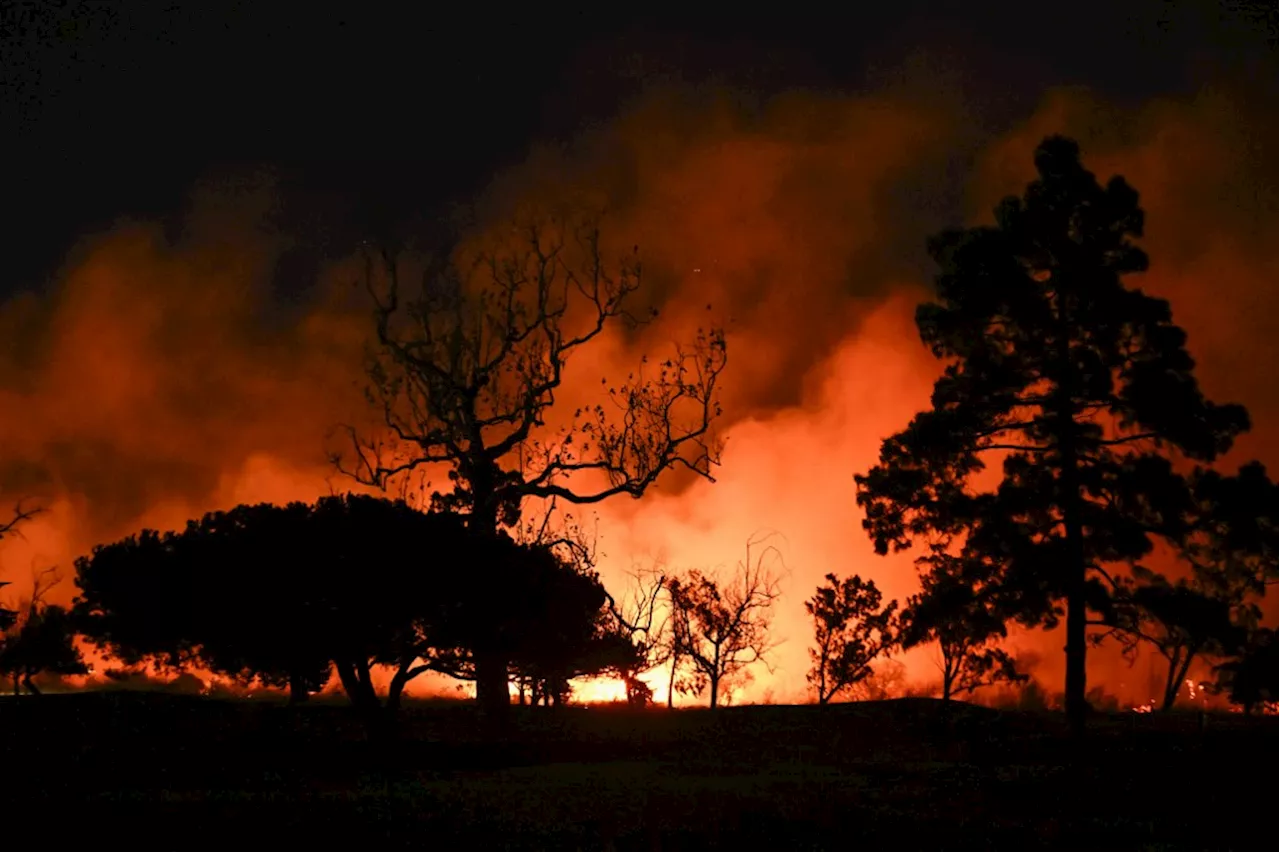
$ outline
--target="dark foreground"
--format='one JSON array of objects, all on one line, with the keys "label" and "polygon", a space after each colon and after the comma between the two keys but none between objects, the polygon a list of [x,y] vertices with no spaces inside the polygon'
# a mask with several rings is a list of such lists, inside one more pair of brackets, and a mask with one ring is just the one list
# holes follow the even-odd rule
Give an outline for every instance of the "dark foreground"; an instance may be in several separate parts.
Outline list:
[{"label": "dark foreground", "polygon": [[1085,745],[1067,743],[1056,717],[958,706],[946,722],[936,701],[906,700],[835,707],[745,707],[717,711],[637,712],[605,708],[537,712],[516,707],[513,732],[500,742],[485,739],[468,705],[407,707],[396,730],[373,738],[342,706],[287,707],[118,692],[0,700],[3,782],[0,811],[8,828],[44,847],[65,848],[80,839],[128,841],[132,848],[261,848],[281,842],[331,848],[701,849],[747,845],[785,849],[1046,848],[1165,849],[1265,849],[1277,846],[1277,720],[1214,715],[1202,729],[1198,716],[1099,716]]}]

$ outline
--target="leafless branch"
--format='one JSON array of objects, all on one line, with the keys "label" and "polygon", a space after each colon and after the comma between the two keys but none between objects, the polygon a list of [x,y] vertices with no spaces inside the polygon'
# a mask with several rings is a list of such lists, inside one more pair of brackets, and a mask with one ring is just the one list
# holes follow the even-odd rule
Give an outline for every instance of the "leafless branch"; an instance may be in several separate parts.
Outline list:
[{"label": "leafless branch", "polygon": [[7,522],[0,524],[0,541],[9,535],[22,536],[18,526],[46,510],[39,506],[29,508],[24,506],[24,501],[19,501],[14,507],[11,518]]},{"label": "leafless branch", "polygon": [[748,540],[745,560],[738,563],[731,577],[722,580],[691,570],[685,578],[674,578],[668,581],[673,634],[677,654],[693,663],[696,681],[705,681],[711,690],[711,706],[716,707],[722,681],[735,676],[754,663],[761,662],[769,666],[768,654],[778,644],[770,638],[772,607],[780,593],[779,582],[769,557],[781,562],[781,551],[769,544],[752,559],[752,549],[769,538],[754,536]]},{"label": "leafless branch", "polygon": [[[364,285],[373,302],[378,345],[370,357],[368,399],[382,410],[384,439],[372,439],[345,426],[345,450],[329,456],[337,471],[379,489],[427,464],[449,465],[455,488],[443,504],[512,525],[527,497],[587,505],[624,493],[638,498],[666,470],[682,467],[708,479],[720,459],[720,444],[711,429],[719,414],[718,381],[726,363],[724,336],[718,329],[702,332],[651,371],[646,359],[625,382],[608,390],[611,412],[603,405],[580,409],[565,428],[554,431],[547,424],[570,357],[599,338],[612,322],[640,323],[626,305],[640,287],[640,263],[632,256],[611,272],[603,258],[598,227],[555,223],[518,227],[519,244],[482,252],[469,267],[457,255],[428,268],[421,293],[405,294],[405,260],[386,251],[364,253]],[[582,474],[601,476],[603,486],[582,481]]]}]

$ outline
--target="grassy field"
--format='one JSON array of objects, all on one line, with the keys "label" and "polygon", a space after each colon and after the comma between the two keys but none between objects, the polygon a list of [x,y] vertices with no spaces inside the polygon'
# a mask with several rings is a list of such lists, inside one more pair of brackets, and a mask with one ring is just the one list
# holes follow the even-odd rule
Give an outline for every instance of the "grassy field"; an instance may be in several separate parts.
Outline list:
[{"label": "grassy field", "polygon": [[319,705],[301,708],[152,694],[100,693],[0,699],[5,787],[0,807],[11,830],[29,824],[44,844],[120,838],[139,848],[256,848],[278,840],[334,847],[368,843],[380,848],[697,849],[766,845],[783,849],[1049,848],[1160,849],[1262,849],[1276,846],[1277,720],[1223,716],[1099,716],[1084,744],[1069,743],[1057,717],[958,705],[947,718],[934,700],[904,700],[829,707],[764,707],[639,712],[616,708],[515,709],[512,728],[501,738],[486,735],[467,704],[408,706],[394,728],[373,735],[344,707]]}]

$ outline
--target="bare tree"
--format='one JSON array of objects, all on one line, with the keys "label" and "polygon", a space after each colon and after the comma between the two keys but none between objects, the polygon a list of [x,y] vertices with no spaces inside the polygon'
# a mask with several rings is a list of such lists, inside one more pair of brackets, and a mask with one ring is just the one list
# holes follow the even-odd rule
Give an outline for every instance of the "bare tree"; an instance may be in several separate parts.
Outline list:
[{"label": "bare tree", "polygon": [[[382,410],[384,425],[380,435],[363,435],[347,426],[348,448],[330,457],[339,471],[383,490],[432,468],[446,467],[452,490],[432,494],[437,507],[465,512],[473,529],[487,533],[519,525],[523,504],[530,498],[557,499],[573,504],[592,504],[621,494],[639,498],[665,471],[679,467],[710,480],[721,451],[711,426],[720,413],[716,386],[727,361],[724,334],[718,329],[697,332],[691,344],[675,346],[671,356],[655,364],[645,359],[625,381],[605,388],[607,401],[552,418],[570,356],[587,348],[611,327],[634,328],[639,321],[627,310],[641,283],[639,261],[632,256],[613,271],[606,265],[596,224],[541,223],[518,228],[515,243],[477,252],[477,261],[467,264],[461,251],[427,264],[419,291],[406,293],[408,258],[392,251],[366,251],[364,283],[375,304],[377,343],[368,369],[370,402]],[[508,703],[508,661],[493,652],[476,655],[477,699],[493,709]]]},{"label": "bare tree", "polygon": [[[661,562],[656,561],[650,568],[634,568],[630,575],[631,583],[621,601],[609,595],[610,608],[619,629],[630,641],[635,649],[633,663],[627,670],[618,672],[626,687],[628,703],[639,706],[648,704],[652,697],[652,689],[641,680],[640,676],[669,662],[674,662],[670,608],[663,609],[662,599],[667,588],[667,575]],[[668,702],[670,707],[672,689],[668,688]]]},{"label": "bare tree", "polygon": [[[19,535],[18,526],[43,511],[40,507],[26,508],[20,500],[13,509],[11,519],[0,525],[0,541],[11,535]],[[0,606],[0,632],[7,631],[16,624],[19,617],[19,611]],[[0,581],[0,587],[10,585],[9,581]]]},{"label": "bare tree", "polygon": [[723,582],[696,570],[690,571],[686,578],[672,578],[668,582],[671,610],[673,642],[679,658],[672,665],[688,660],[692,667],[692,676],[686,685],[686,691],[699,694],[709,686],[711,708],[717,707],[723,682],[738,675],[752,663],[766,660],[766,654],[775,646],[770,637],[772,607],[779,595],[778,579],[773,570],[774,563],[781,562],[781,553],[774,545],[763,545],[770,536],[749,538],[744,560],[738,563],[732,576]]}]

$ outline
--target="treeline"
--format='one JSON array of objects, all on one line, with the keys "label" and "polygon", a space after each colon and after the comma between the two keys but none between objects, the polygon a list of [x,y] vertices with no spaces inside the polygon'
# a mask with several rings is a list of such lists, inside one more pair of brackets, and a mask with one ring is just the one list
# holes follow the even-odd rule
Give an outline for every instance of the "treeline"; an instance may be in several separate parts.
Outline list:
[{"label": "treeline", "polygon": [[[669,693],[705,695],[713,707],[771,651],[770,618],[778,597],[775,549],[755,539],[733,573],[644,571],[620,601],[600,584],[587,548],[528,519],[528,506],[590,505],[625,496],[637,499],[672,469],[711,481],[721,453],[719,385],[728,361],[724,330],[707,327],[603,390],[604,401],[568,412],[556,407],[566,362],[610,331],[626,335],[658,314],[634,304],[642,288],[639,257],[605,258],[596,222],[516,222],[492,247],[422,256],[363,246],[377,342],[368,371],[368,396],[385,428],[367,435],[350,428],[330,459],[338,471],[371,488],[431,493],[429,512],[374,497],[332,497],[312,505],[246,506],[208,515],[173,534],[144,533],[98,548],[76,564],[79,598],[71,613],[33,600],[6,612],[0,671],[31,688],[39,672],[76,672],[84,667],[67,637],[75,629],[120,659],[174,669],[198,665],[231,678],[287,686],[299,701],[334,672],[359,707],[397,703],[407,683],[427,670],[475,681],[478,703],[494,711],[509,704],[510,684],[536,703],[562,701],[573,677],[609,673],[622,679],[636,704],[651,697],[643,675],[665,668]],[[1147,645],[1168,662],[1162,706],[1171,707],[1197,659],[1214,663],[1216,688],[1247,708],[1277,697],[1276,631],[1263,625],[1262,602],[1277,576],[1277,486],[1257,461],[1224,473],[1220,461],[1251,424],[1244,407],[1208,400],[1168,303],[1126,283],[1148,266],[1138,194],[1120,176],[1099,184],[1070,139],[1050,137],[1034,153],[1037,176],[1022,196],[1002,200],[992,225],[943,232],[927,243],[938,268],[935,297],[917,309],[919,336],[944,366],[927,409],[883,442],[877,465],[854,477],[865,530],[879,553],[913,550],[922,590],[907,601],[886,601],[870,579],[830,574],[805,605],[814,627],[810,683],[820,703],[847,696],[896,650],[934,643],[940,651],[944,699],[1026,676],[1001,646],[1011,626],[1066,630],[1065,708],[1077,732],[1089,707],[1085,662],[1090,646],[1116,641],[1127,654]],[[371,673],[379,665],[392,669],[391,691],[376,696]],[[1178,567],[1165,575],[1150,564],[1159,549]],[[424,473],[447,468],[449,487],[431,487]]]},{"label": "treeline", "polygon": [[[507,536],[478,536],[456,512],[421,512],[403,502],[350,494],[319,499],[315,504],[247,505],[207,515],[177,532],[146,531],[100,547],[76,561],[77,598],[72,610],[42,604],[41,582],[22,611],[6,610],[0,670],[35,694],[34,675],[87,673],[74,639],[79,634],[127,668],[147,663],[160,672],[209,671],[236,683],[287,689],[294,704],[324,688],[334,675],[356,708],[397,708],[410,681],[429,671],[473,681],[476,655],[497,652],[512,660],[507,674],[521,701],[558,705],[566,700],[575,677],[608,676],[622,680],[632,705],[648,705],[653,693],[644,676],[666,667],[669,707],[676,695],[705,696],[714,709],[774,647],[770,632],[782,555],[765,537],[748,541],[745,556],[730,573],[640,571],[628,593],[615,599],[600,582],[584,549],[555,544],[521,544]],[[992,601],[965,574],[962,560],[933,558],[920,593],[901,606],[862,577],[829,575],[805,605],[813,627],[809,681],[819,704],[849,696],[875,674],[876,663],[898,650],[933,643],[941,661],[941,697],[947,701],[986,686],[1028,679],[999,643],[1007,630]],[[1126,642],[1146,641],[1167,658],[1169,685],[1162,707],[1169,710],[1193,660],[1202,656],[1218,661],[1214,688],[1248,709],[1275,693],[1274,632],[1257,627],[1247,585],[1222,569],[1214,591],[1152,575],[1115,609],[1126,614],[1111,630],[1130,630]],[[1221,489],[1261,485],[1253,467]],[[391,673],[387,690],[379,696],[372,677],[377,666]]]}]

